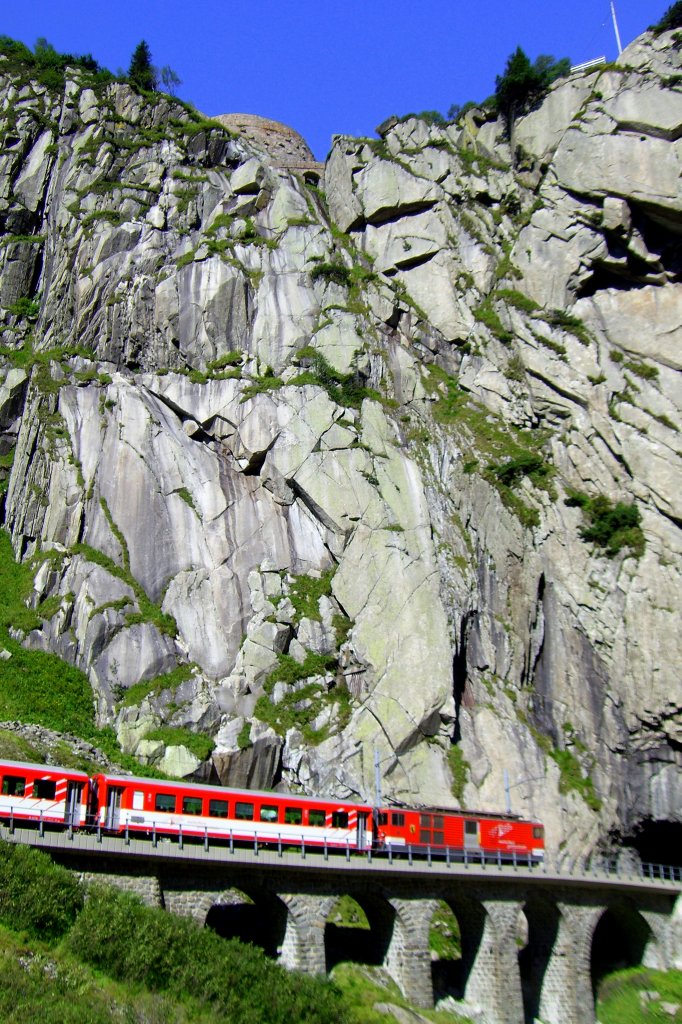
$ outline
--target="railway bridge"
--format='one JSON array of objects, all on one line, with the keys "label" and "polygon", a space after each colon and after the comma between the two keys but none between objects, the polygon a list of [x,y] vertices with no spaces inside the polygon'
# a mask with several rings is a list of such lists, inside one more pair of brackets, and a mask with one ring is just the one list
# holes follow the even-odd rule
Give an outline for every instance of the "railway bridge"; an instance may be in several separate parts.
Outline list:
[{"label": "railway bridge", "polygon": [[[342,958],[383,965],[409,1000],[422,1007],[434,1006],[434,994],[449,994],[486,1024],[529,1024],[538,1017],[545,1024],[594,1024],[594,986],[603,970],[640,963],[663,970],[680,966],[682,923],[674,912],[681,889],[681,869],[646,866],[615,874],[610,865],[569,873],[537,867],[413,858],[291,849],[232,848],[183,839],[148,841],[80,832],[53,832],[18,828],[1,828],[2,839],[38,846],[89,881],[100,880],[134,892],[150,904],[190,916],[222,933],[257,942],[286,967],[322,974]],[[461,958],[448,964],[431,962],[428,933],[436,910],[445,905],[455,914],[461,937]],[[364,911],[370,928],[362,932],[328,924],[328,919],[341,896],[350,895]]]}]

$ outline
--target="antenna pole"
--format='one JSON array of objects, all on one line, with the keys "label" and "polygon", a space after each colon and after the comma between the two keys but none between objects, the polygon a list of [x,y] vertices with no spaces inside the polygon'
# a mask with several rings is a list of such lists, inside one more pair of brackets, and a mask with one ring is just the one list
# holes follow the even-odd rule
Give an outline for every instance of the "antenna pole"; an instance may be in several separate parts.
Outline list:
[{"label": "antenna pole", "polygon": [[374,747],[375,789],[375,805],[377,809],[381,807],[382,798],[381,789],[381,773],[380,756],[378,747]]},{"label": "antenna pole", "polygon": [[614,29],[615,32],[619,56],[622,52],[622,47],[618,24],[616,14],[614,0],[611,0],[610,5]]}]

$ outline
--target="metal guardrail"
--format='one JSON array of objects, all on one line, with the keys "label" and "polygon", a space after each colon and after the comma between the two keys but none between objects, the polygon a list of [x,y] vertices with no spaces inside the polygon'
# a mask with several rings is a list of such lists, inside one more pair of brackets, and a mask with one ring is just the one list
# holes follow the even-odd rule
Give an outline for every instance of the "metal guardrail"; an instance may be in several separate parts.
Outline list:
[{"label": "metal guardrail", "polygon": [[11,819],[8,827],[0,827],[1,837],[11,841],[60,851],[142,860],[157,859],[196,865],[232,864],[244,868],[266,867],[270,869],[373,874],[380,877],[397,876],[452,878],[502,879],[589,887],[602,886],[674,893],[682,890],[682,867],[649,863],[624,865],[615,858],[601,859],[588,865],[552,866],[529,857],[512,856],[508,859],[464,850],[418,850],[412,847],[389,848],[384,851],[358,851],[349,846],[340,849],[323,845],[318,847],[279,841],[270,845],[237,842],[231,834],[222,844],[211,840],[208,834],[161,834],[154,829],[149,839],[140,838],[126,830],[120,835],[110,834],[100,828],[55,830],[46,827],[22,828]]},{"label": "metal guardrail", "polygon": [[585,71],[597,67],[606,63],[606,59],[604,55],[599,57],[570,67],[570,72],[571,74]]}]

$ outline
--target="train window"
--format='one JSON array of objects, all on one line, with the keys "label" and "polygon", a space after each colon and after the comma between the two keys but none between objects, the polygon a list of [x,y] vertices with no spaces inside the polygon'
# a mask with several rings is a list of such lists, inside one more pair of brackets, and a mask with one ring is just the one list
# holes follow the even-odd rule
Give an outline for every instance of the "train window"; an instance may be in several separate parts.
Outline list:
[{"label": "train window", "polygon": [[544,839],[544,828],[541,826],[534,826],[532,831],[533,839]]},{"label": "train window", "polygon": [[434,815],[433,819],[433,823],[432,828],[442,830],[444,827],[444,820],[442,815]]},{"label": "train window", "polygon": [[176,808],[176,799],[175,795],[167,793],[157,793],[155,797],[155,811],[174,813]]},{"label": "train window", "polygon": [[332,827],[337,828],[348,828],[348,812],[332,812]]},{"label": "train window", "polygon": [[420,824],[422,827],[429,828],[431,827],[431,815],[422,813],[420,816]]},{"label": "train window", "polygon": [[431,832],[427,830],[421,830],[419,834],[419,840],[420,844],[429,845],[431,844]]},{"label": "train window", "polygon": [[183,797],[182,810],[184,814],[191,815],[202,815],[202,798],[198,797]]},{"label": "train window", "polygon": [[478,833],[478,825],[477,821],[473,820],[466,820],[464,824],[465,826],[465,835],[471,835],[476,836]]},{"label": "train window", "polygon": [[227,818],[229,806],[228,801],[216,799],[211,799],[209,802],[209,816],[220,818]]},{"label": "train window", "polygon": [[278,820],[278,807],[275,805],[261,805],[260,810],[260,820],[263,822],[272,822],[276,823]]},{"label": "train window", "polygon": [[405,823],[405,818],[404,814],[400,813],[392,813],[391,818],[391,822],[393,826],[403,827]]},{"label": "train window", "polygon": [[377,819],[378,825],[383,826],[388,825],[388,814],[385,812],[380,812]]},{"label": "train window", "polygon": [[302,822],[302,809],[298,807],[285,807],[284,820],[286,824],[300,825]]},{"label": "train window", "polygon": [[3,795],[18,796],[23,796],[25,791],[26,778],[22,777],[7,775],[3,777],[2,790]]},{"label": "train window", "polygon": [[444,845],[444,832],[440,831],[434,831],[433,834],[432,841],[434,845]]},{"label": "train window", "polygon": [[325,823],[325,811],[320,809],[310,809],[308,815],[309,826],[324,827]]},{"label": "train window", "polygon": [[43,799],[54,800],[56,796],[56,783],[54,780],[38,779],[34,781],[33,792],[34,797],[38,799]]},{"label": "train window", "polygon": [[241,820],[253,820],[254,812],[254,804],[250,802],[243,802],[237,801],[235,807],[235,818]]}]

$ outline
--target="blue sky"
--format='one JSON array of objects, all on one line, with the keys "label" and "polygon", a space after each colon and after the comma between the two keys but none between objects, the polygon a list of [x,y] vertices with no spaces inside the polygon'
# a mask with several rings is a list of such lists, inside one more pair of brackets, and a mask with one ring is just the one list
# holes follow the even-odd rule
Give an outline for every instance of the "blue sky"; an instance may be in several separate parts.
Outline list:
[{"label": "blue sky", "polygon": [[[452,0],[422,0],[421,5],[400,0],[314,0],[147,0],[120,0],[106,4],[91,0],[27,0],[6,6],[0,18],[0,32],[32,46],[38,37],[45,37],[60,51],[91,54],[110,70],[126,69],[135,46],[143,37],[149,43],[156,65],[170,65],[184,81],[177,94],[210,115],[232,112],[253,113],[283,121],[302,133],[319,159],[326,157],[332,134],[372,135],[376,125],[390,115],[433,108],[445,113],[451,104],[483,99],[494,90],[495,75],[503,71],[507,56],[520,44],[533,59],[542,52],[580,62],[602,55],[613,60],[617,52],[608,0],[477,0],[476,4]],[[664,13],[669,0],[614,0],[624,47]]]}]

